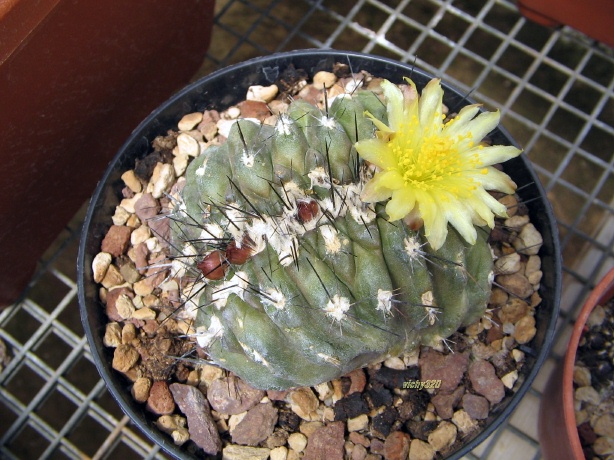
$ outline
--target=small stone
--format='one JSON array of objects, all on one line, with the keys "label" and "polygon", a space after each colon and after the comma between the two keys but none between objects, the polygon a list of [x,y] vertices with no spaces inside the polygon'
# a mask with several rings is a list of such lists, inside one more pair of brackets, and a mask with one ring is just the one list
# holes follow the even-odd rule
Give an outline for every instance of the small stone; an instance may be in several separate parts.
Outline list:
[{"label": "small stone", "polygon": [[140,403],[144,403],[148,400],[150,391],[152,384],[151,379],[144,377],[137,378],[132,387],[131,392],[132,395],[135,400]]},{"label": "small stone", "polygon": [[514,324],[522,318],[527,315],[530,310],[528,304],[524,301],[515,297],[511,297],[501,308],[498,313],[498,316],[502,323],[509,323]]},{"label": "small stone", "polygon": [[157,216],[160,211],[160,205],[158,201],[154,197],[151,193],[144,193],[135,204],[135,212],[138,218],[143,222],[147,222]]},{"label": "small stone", "polygon": [[614,454],[614,438],[606,437],[601,437],[597,439],[593,445],[593,449],[596,454],[604,456]]},{"label": "small stone", "polygon": [[[215,455],[221,450],[221,441],[217,426],[211,414],[210,407],[202,392],[195,387],[177,383],[170,384],[170,390],[178,407],[187,418],[187,422],[191,440],[201,448],[208,454]],[[267,455],[269,450],[265,448]]]},{"label": "small stone", "polygon": [[235,445],[231,444],[223,448],[222,455],[222,460],[268,460],[270,453],[270,449]]},{"label": "small stone", "polygon": [[591,312],[587,320],[587,326],[590,328],[601,326],[606,316],[604,307],[600,305],[596,305]]},{"label": "small stone", "polygon": [[356,369],[345,376],[350,377],[350,383],[351,381],[350,387],[347,393],[348,395],[357,392],[362,393],[366,385],[366,377],[364,372],[362,368],[358,368],[360,369]]},{"label": "small stone", "polygon": [[344,456],[344,426],[343,422],[332,422],[316,431],[310,438],[302,460],[317,460],[321,459],[334,460],[343,460]]},{"label": "small stone", "polygon": [[513,336],[516,341],[520,344],[525,344],[532,340],[535,335],[537,331],[535,325],[535,319],[532,315],[527,315],[519,320],[516,324]]},{"label": "small stone", "polygon": [[577,430],[581,440],[582,445],[592,445],[596,440],[598,436],[596,434],[589,422],[582,422],[577,426]]},{"label": "small stone", "polygon": [[387,368],[399,370],[404,370],[406,367],[404,362],[401,358],[397,357],[392,357],[387,359],[383,363]]},{"label": "small stone", "polygon": [[136,176],[133,170],[128,170],[123,173],[121,177],[127,187],[135,193],[140,193],[142,190],[142,184]]},{"label": "small stone", "polygon": [[499,306],[503,305],[507,302],[508,298],[508,294],[502,289],[497,287],[493,287],[491,293],[490,300],[489,298],[489,303],[494,306]]},{"label": "small stone", "polygon": [[181,133],[177,138],[177,145],[176,156],[185,158],[190,157],[197,157],[200,153],[200,147],[198,142],[195,138],[190,135],[186,133]]},{"label": "small stone", "polygon": [[147,192],[157,199],[161,198],[165,192],[168,192],[175,181],[174,169],[172,165],[163,163],[157,163],[155,167],[149,184],[148,185]]},{"label": "small stone", "polygon": [[393,425],[394,425],[398,418],[398,411],[393,407],[388,407],[382,412],[374,416],[372,422],[372,434],[377,437],[385,438],[389,435],[392,430]]},{"label": "small stone", "polygon": [[464,410],[462,409],[455,412],[452,418],[452,422],[456,425],[463,435],[466,435],[478,429],[478,423]]},{"label": "small stone", "polygon": [[94,258],[92,262],[93,278],[96,283],[101,283],[104,278],[108,268],[111,264],[112,260],[111,254],[104,252],[99,252]]},{"label": "small stone", "polygon": [[505,388],[500,379],[496,376],[495,369],[492,364],[484,360],[480,360],[471,364],[469,368],[468,375],[474,391],[485,397],[492,404],[496,404],[500,402],[505,395]]},{"label": "small stone", "polygon": [[138,361],[140,357],[139,353],[135,348],[130,345],[126,344],[122,344],[115,348],[113,357],[112,366],[117,371],[125,373],[129,371]]},{"label": "small stone", "polygon": [[497,274],[511,274],[515,273],[519,271],[521,266],[521,256],[517,253],[511,253],[513,254],[506,255],[497,259],[494,264],[495,268]]},{"label": "small stone", "polygon": [[112,221],[114,225],[121,226],[126,224],[131,215],[131,213],[127,211],[127,210],[120,206],[116,206],[114,215],[112,217]]},{"label": "small stone", "polygon": [[157,315],[155,311],[150,308],[144,307],[133,312],[131,318],[133,319],[145,321],[148,320],[153,320],[155,319]]},{"label": "small stone", "polygon": [[187,168],[188,162],[189,161],[187,156],[181,155],[176,155],[178,156],[174,157],[172,162],[174,170],[175,176],[182,176]]},{"label": "small stone", "polygon": [[134,298],[134,293],[125,287],[120,287],[115,289],[110,290],[107,294],[106,301],[106,313],[109,320],[118,322],[124,319],[119,315],[116,304],[119,297],[123,295],[127,295]]},{"label": "small stone", "polygon": [[184,115],[178,123],[178,129],[181,131],[189,131],[193,129],[202,121],[203,117],[203,112],[194,112]]},{"label": "small stone", "polygon": [[207,398],[212,408],[218,412],[229,414],[238,414],[247,410],[259,403],[266,393],[261,390],[255,389],[240,379],[233,376],[228,376],[212,381],[207,390]]},{"label": "small stone", "polygon": [[269,459],[272,460],[287,460],[288,453],[288,449],[284,446],[279,446],[272,449],[271,450],[269,454]]},{"label": "small stone", "polygon": [[511,231],[521,231],[522,228],[528,224],[530,219],[528,215],[516,215],[504,220],[504,224],[507,229]]},{"label": "small stone", "polygon": [[101,251],[108,253],[114,257],[118,257],[125,253],[129,245],[130,239],[130,235],[133,229],[129,227],[123,226],[112,225],[109,229],[101,244]]},{"label": "small stone", "polygon": [[107,270],[105,275],[101,283],[105,288],[110,289],[122,285],[125,281],[121,273],[115,265],[110,265]]},{"label": "small stone", "polygon": [[105,329],[105,333],[103,338],[103,342],[104,346],[114,348],[118,346],[122,343],[121,334],[121,326],[116,322],[111,322],[106,325]]},{"label": "small stone", "polygon": [[270,402],[258,404],[251,408],[231,432],[232,441],[238,444],[255,446],[269,437],[273,432],[278,417],[277,408],[276,410]]},{"label": "small stone", "polygon": [[527,255],[537,255],[543,243],[543,238],[532,223],[528,223],[523,227],[518,236],[513,242],[514,247],[519,253]]},{"label": "small stone", "polygon": [[287,443],[290,448],[297,452],[303,452],[307,445],[308,439],[304,434],[300,433],[293,433],[289,435]]},{"label": "small stone", "polygon": [[515,383],[518,379],[518,374],[517,370],[513,370],[513,371],[507,373],[501,377],[501,380],[505,387],[509,389],[512,389]]},{"label": "small stone", "polygon": [[408,456],[410,447],[410,435],[400,431],[395,431],[386,437],[384,444],[384,453],[386,460],[406,460]]},{"label": "small stone", "polygon": [[288,400],[292,410],[304,420],[309,421],[320,419],[316,411],[319,405],[319,401],[313,392],[310,387],[304,387],[291,391],[288,396]]},{"label": "small stone", "polygon": [[351,456],[351,460],[364,460],[366,459],[368,454],[367,450],[364,446],[360,445],[355,445],[352,450]]},{"label": "small stone", "polygon": [[533,286],[523,274],[519,273],[516,273],[508,275],[499,275],[496,279],[499,284],[506,290],[516,297],[523,299],[530,297],[534,290]]},{"label": "small stone", "polygon": [[128,198],[125,198],[121,201],[119,206],[121,207],[130,214],[134,214],[135,212],[135,203],[141,198],[142,194],[138,193],[133,195]]},{"label": "small stone", "polygon": [[314,75],[313,80],[313,87],[319,90],[331,88],[337,81],[337,78],[334,73],[323,71],[319,71]]},{"label": "small stone", "polygon": [[256,119],[262,122],[271,114],[268,107],[266,103],[262,101],[247,100],[240,103],[239,106],[241,110],[241,114],[242,118]]},{"label": "small stone", "polygon": [[357,417],[353,418],[347,420],[347,427],[349,432],[362,431],[368,428],[369,420],[368,416],[366,414],[362,414]]},{"label": "small stone", "polygon": [[465,389],[463,386],[459,386],[451,393],[439,391],[435,396],[431,398],[431,401],[435,407],[437,414],[443,419],[450,419],[454,413],[454,409],[458,404],[463,396]]},{"label": "small stone", "polygon": [[284,446],[287,442],[288,438],[288,433],[284,430],[279,430],[274,431],[267,439],[266,442],[266,447],[273,449],[280,446]]},{"label": "small stone", "polygon": [[[320,400],[320,401],[324,401],[329,398],[333,396],[333,390],[332,385],[328,382],[324,382],[319,384],[314,387],[317,393]],[[285,394],[282,399],[282,401],[285,397]]]},{"label": "small stone", "polygon": [[449,393],[455,390],[458,386],[469,364],[469,353],[467,352],[444,355],[436,351],[431,348],[427,348],[426,351],[421,353],[420,360],[421,380],[441,380],[440,391]]},{"label": "small stone", "polygon": [[403,383],[407,381],[420,379],[420,370],[417,366],[410,368],[405,368],[401,370],[393,369],[383,366],[379,369],[378,369],[372,379],[375,382],[381,383],[387,388],[394,391],[395,390],[403,387]]},{"label": "small stone", "polygon": [[270,400],[275,401],[285,401],[288,394],[288,390],[279,391],[281,390],[267,390],[267,396]]},{"label": "small stone", "polygon": [[457,428],[452,422],[442,421],[434,431],[429,434],[428,438],[428,442],[435,451],[441,451],[451,446],[455,442],[457,433]]},{"label": "small stone", "polygon": [[125,323],[121,331],[121,337],[122,343],[127,344],[131,344],[132,342],[136,337],[136,328],[134,324],[130,323]]},{"label": "small stone", "polygon": [[603,415],[596,420],[593,426],[594,430],[597,435],[611,437],[609,438],[614,438],[614,415],[610,413]]},{"label": "small stone", "polygon": [[118,259],[119,269],[121,275],[126,282],[132,284],[140,279],[140,275],[137,270],[133,262],[127,257],[121,257]]},{"label": "small stone", "polygon": [[354,393],[347,396],[336,402],[334,406],[335,418],[338,421],[356,417],[362,414],[365,414],[369,412],[369,408],[366,402],[360,393]]},{"label": "small stone", "polygon": [[431,445],[419,439],[413,439],[410,444],[409,455],[408,460],[432,460],[435,455],[435,451]]},{"label": "small stone", "polygon": [[349,435],[349,440],[355,444],[356,445],[361,445],[365,447],[369,447],[370,445],[370,440],[365,436],[364,435],[357,432],[350,432]]},{"label": "small stone", "polygon": [[255,85],[248,88],[246,100],[269,102],[273,100],[276,96],[279,90],[276,85],[266,86]]},{"label": "small stone", "polygon": [[163,381],[157,381],[152,384],[149,392],[149,396],[147,400],[146,408],[155,414],[159,415],[172,414],[175,409],[175,404],[167,383]]},{"label": "small stone", "polygon": [[324,426],[324,423],[320,421],[314,421],[308,422],[303,420],[300,424],[299,431],[303,434],[309,438],[318,430]]}]

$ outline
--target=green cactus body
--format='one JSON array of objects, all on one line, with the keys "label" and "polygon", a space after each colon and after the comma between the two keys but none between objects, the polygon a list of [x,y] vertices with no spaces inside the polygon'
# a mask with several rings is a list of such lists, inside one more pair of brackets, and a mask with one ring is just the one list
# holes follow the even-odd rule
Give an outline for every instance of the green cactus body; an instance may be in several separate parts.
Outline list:
[{"label": "green cactus body", "polygon": [[[468,245],[452,228],[443,247],[432,252],[421,231],[412,231],[403,221],[389,222],[381,205],[365,204],[360,199],[361,188],[371,173],[369,166],[359,161],[353,143],[374,136],[374,124],[363,115],[365,108],[385,119],[385,106],[372,92],[360,91],[352,97],[336,98],[327,113],[303,101],[294,101],[273,127],[244,120],[235,123],[225,144],[208,148],[188,166],[182,199],[171,219],[175,274],[196,280],[186,290],[186,308],[195,310],[196,338],[213,362],[235,373],[257,388],[276,389],[313,385],[336,378],[361,366],[411,350],[422,344],[433,344],[480,318],[486,309],[492,277],[492,257],[484,231],[475,245]],[[219,276],[206,276],[208,271]]]}]

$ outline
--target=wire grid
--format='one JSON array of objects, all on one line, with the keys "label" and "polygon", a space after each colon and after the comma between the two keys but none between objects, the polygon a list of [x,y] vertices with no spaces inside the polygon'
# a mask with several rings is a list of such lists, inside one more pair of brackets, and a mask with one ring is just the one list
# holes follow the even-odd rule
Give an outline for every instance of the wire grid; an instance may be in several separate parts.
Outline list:
[{"label": "wire grid", "polygon": [[[544,385],[557,360],[563,355],[573,321],[587,293],[614,263],[614,152],[614,52],[567,27],[555,31],[533,24],[519,15],[513,3],[505,0],[357,0],[218,0],[212,46],[198,75],[241,60],[278,51],[312,47],[345,49],[373,53],[409,62],[445,79],[487,106],[501,109],[504,125],[528,153],[554,207],[559,224],[564,261],[563,305],[555,346],[533,386],[505,424],[466,458],[475,459],[541,459],[537,436],[537,412]],[[0,371],[0,458],[166,458],[162,452],[132,426],[110,396],[97,374],[78,317],[75,263],[80,228],[84,213],[83,209],[68,225],[45,256],[23,300],[0,314],[0,338],[9,348],[11,359]]]}]

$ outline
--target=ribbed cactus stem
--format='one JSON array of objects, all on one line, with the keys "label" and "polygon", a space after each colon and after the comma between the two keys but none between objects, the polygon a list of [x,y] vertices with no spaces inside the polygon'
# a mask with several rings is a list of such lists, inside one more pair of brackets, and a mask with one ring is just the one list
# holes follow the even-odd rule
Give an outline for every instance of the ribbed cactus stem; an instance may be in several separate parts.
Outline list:
[{"label": "ribbed cactus stem", "polygon": [[451,228],[443,247],[433,252],[422,230],[414,230],[401,220],[390,222],[382,205],[362,202],[361,196],[366,182],[373,177],[374,168],[359,158],[354,146],[357,141],[374,137],[375,129],[365,110],[386,120],[386,104],[369,90],[336,98],[327,111],[303,101],[293,101],[273,126],[238,119],[224,144],[208,148],[188,166],[182,197],[171,218],[175,274],[194,281],[185,294],[196,314],[197,341],[214,363],[232,371],[257,388],[277,389],[313,385],[338,377],[358,367],[410,350],[422,344],[433,344],[484,314],[490,293],[492,258],[485,231],[478,231],[478,241],[471,246]]}]

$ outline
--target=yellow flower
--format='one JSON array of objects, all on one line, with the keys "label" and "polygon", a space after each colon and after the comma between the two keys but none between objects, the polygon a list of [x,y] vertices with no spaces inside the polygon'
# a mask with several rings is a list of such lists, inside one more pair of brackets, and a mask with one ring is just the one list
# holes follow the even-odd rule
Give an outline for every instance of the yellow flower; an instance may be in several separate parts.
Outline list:
[{"label": "yellow flower", "polygon": [[[481,140],[499,124],[499,111],[479,113],[479,104],[463,107],[456,117],[444,123],[445,117],[442,112],[443,90],[438,79],[432,79],[424,89],[421,96],[406,101],[399,87],[386,80],[381,84],[387,105],[388,125],[367,113],[377,128],[376,137],[357,142],[356,148],[361,157],[377,167],[375,175],[365,186],[361,196],[364,202],[377,202],[387,200],[386,211],[391,221],[401,219],[410,214],[422,218],[427,239],[435,250],[441,247],[446,239],[448,222],[455,227],[467,242],[474,244],[478,235],[474,225],[494,227],[494,215],[503,217],[507,215],[505,206],[493,198],[486,190],[496,190],[512,194],[517,186],[507,175],[491,166],[519,155],[522,151],[512,146],[483,146]],[[413,81],[405,80],[415,89]]]}]

